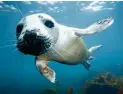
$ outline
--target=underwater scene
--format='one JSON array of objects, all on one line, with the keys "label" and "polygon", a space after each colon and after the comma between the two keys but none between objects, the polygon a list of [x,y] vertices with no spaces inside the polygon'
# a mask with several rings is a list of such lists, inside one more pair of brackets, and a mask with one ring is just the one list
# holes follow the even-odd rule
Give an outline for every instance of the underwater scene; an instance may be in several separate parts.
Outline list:
[{"label": "underwater scene", "polygon": [[0,1],[0,94],[123,94],[123,1]]}]

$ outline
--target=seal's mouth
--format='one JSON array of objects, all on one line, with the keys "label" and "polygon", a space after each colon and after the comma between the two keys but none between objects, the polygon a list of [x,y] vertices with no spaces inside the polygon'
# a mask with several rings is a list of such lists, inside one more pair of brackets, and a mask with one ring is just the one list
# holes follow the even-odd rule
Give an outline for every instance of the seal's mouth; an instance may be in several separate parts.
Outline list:
[{"label": "seal's mouth", "polygon": [[17,47],[19,51],[25,54],[28,54],[36,56],[43,54],[48,51],[48,50],[51,46],[51,39],[50,38],[45,36],[40,36],[31,35],[23,37],[23,40],[18,40],[17,43]]}]

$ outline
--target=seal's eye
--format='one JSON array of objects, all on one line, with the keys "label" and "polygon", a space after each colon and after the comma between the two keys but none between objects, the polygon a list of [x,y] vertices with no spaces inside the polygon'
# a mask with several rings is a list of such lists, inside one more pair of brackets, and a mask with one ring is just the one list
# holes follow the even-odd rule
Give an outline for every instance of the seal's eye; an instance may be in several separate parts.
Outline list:
[{"label": "seal's eye", "polygon": [[16,32],[17,38],[19,36],[24,26],[23,24],[19,24],[20,25],[17,25]]},{"label": "seal's eye", "polygon": [[46,27],[47,26],[49,28],[53,28],[54,27],[54,23],[52,21],[48,20],[47,19],[44,23]]},{"label": "seal's eye", "polygon": [[19,24],[16,29],[17,34],[18,33],[21,33],[22,30],[24,25],[23,24]]}]

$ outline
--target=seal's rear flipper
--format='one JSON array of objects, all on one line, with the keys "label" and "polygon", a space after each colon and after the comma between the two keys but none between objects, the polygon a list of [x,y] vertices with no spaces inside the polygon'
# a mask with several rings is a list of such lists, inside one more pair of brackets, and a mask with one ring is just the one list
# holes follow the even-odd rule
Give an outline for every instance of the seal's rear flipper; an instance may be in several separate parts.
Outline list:
[{"label": "seal's rear flipper", "polygon": [[85,29],[81,29],[73,28],[74,32],[75,30],[75,35],[81,37],[79,36],[83,36],[97,33],[102,31],[106,29],[110,26],[111,26],[114,21],[114,19],[112,18],[109,18],[96,22],[87,28]]},{"label": "seal's rear flipper", "polygon": [[88,60],[94,60],[95,58],[93,56],[89,56]]},{"label": "seal's rear flipper", "polygon": [[98,46],[94,46],[88,49],[90,50],[87,50],[91,53],[97,50],[101,47],[103,46],[101,45],[96,45]]},{"label": "seal's rear flipper", "polygon": [[55,83],[55,78],[56,74],[55,74],[54,70],[51,69],[48,65],[48,61],[42,60],[40,60],[36,58],[36,66],[41,74],[53,83]]},{"label": "seal's rear flipper", "polygon": [[83,63],[83,65],[88,71],[91,65],[89,61],[87,61]]}]

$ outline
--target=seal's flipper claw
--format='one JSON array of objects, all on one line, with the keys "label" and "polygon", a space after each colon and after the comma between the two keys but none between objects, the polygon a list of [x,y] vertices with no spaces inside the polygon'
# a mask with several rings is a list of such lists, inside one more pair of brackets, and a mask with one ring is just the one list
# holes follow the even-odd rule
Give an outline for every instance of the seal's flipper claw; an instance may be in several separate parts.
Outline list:
[{"label": "seal's flipper claw", "polygon": [[53,70],[47,65],[48,61],[42,60],[40,60],[36,59],[36,66],[41,74],[53,83],[55,83],[55,78],[56,74],[55,74],[54,70]]},{"label": "seal's flipper claw", "polygon": [[93,24],[91,28],[95,28],[96,31],[99,32],[104,30],[109,27],[109,26],[113,24],[114,20],[113,18],[108,18],[103,20],[96,22],[98,23]]},{"label": "seal's flipper claw", "polygon": [[97,22],[93,24],[87,28],[87,31],[90,31],[93,35],[93,33],[97,33],[102,31],[106,29],[113,24],[114,20],[113,18],[108,18]]},{"label": "seal's flipper claw", "polygon": [[91,65],[89,61],[87,61],[83,63],[83,65],[88,71]]},{"label": "seal's flipper claw", "polygon": [[81,29],[73,28],[74,32],[75,30],[75,35],[81,37],[82,36],[94,34],[102,31],[106,29],[113,24],[114,20],[113,18],[109,18],[96,22],[88,27],[89,28]]}]

